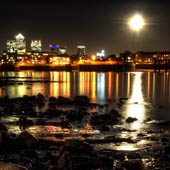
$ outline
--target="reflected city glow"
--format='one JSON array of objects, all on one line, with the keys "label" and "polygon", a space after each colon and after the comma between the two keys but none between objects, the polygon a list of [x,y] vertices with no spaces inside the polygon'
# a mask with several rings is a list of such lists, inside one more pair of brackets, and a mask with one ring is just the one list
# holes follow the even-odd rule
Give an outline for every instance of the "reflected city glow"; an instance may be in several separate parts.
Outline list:
[{"label": "reflected city glow", "polygon": [[105,74],[104,73],[100,73],[97,78],[97,97],[102,100],[103,99],[105,98]]},{"label": "reflected city glow", "polygon": [[18,72],[0,72],[0,77],[5,79],[8,77],[9,82],[6,86],[1,83],[0,90],[0,98],[7,95],[11,98],[17,97],[21,97],[24,95],[36,95],[41,92],[45,97],[54,96],[56,97],[61,96],[72,98],[77,95],[86,95],[90,98],[91,102],[97,102],[103,104],[109,99],[113,99],[119,101],[119,97],[128,97],[129,99],[127,104],[128,112],[125,112],[126,116],[130,116],[135,117],[142,121],[144,117],[146,111],[144,106],[146,102],[148,102],[160,105],[161,103],[165,103],[168,106],[170,103],[170,99],[168,94],[170,94],[169,77],[166,73],[165,76],[159,74],[153,73],[142,73],[138,72],[132,73],[122,72],[120,73],[114,72],[62,72],[52,71],[54,72],[36,71],[22,71]]},{"label": "reflected city glow", "polygon": [[50,72],[50,80],[55,81],[52,83],[50,83],[50,96],[54,96],[56,97],[61,96],[61,95],[60,95],[62,91],[62,95],[62,96],[66,97],[68,97],[69,99],[70,95],[70,76],[68,72]]},{"label": "reflected city glow", "polygon": [[91,78],[91,82],[93,82],[93,85],[91,89],[91,98],[94,99],[96,98],[96,72],[92,72]]},{"label": "reflected city glow", "polygon": [[108,98],[111,99],[112,98],[111,93],[112,95],[112,75],[110,71],[108,74],[108,90],[107,88],[108,92]]},{"label": "reflected city glow", "polygon": [[[85,85],[86,85],[86,83],[88,84],[88,82],[86,82],[86,75],[85,72],[80,72],[79,85],[80,85],[79,92],[81,95],[84,95],[85,94]],[[86,82],[86,83],[85,82]]]},{"label": "reflected city glow", "polygon": [[119,76],[117,72],[116,75],[116,81],[115,86],[116,88],[115,93],[116,91],[115,95],[118,99],[119,95]]}]

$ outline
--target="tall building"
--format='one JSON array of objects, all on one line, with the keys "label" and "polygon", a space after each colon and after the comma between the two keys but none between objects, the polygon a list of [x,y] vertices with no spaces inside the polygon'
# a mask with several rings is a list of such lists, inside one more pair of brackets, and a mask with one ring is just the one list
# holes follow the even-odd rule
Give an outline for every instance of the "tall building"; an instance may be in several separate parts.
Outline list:
[{"label": "tall building", "polygon": [[60,46],[59,49],[59,54],[63,54],[61,55],[66,54],[66,48],[67,50],[66,46]]},{"label": "tall building", "polygon": [[77,46],[77,55],[80,57],[85,57],[86,53],[85,51],[86,47],[87,46]]},{"label": "tall building", "polygon": [[51,52],[55,52],[54,53],[58,54],[59,49],[59,45],[54,45],[50,44],[49,47]]},{"label": "tall building", "polygon": [[7,40],[6,47],[7,45],[7,52],[10,53],[14,53],[16,49],[16,41],[14,40]]},{"label": "tall building", "polygon": [[41,52],[42,50],[42,45],[41,40],[32,40],[31,43],[31,50],[37,52]]},{"label": "tall building", "polygon": [[18,54],[22,54],[26,52],[26,46],[25,37],[20,33],[15,37],[16,43],[16,50]]},{"label": "tall building", "polygon": [[105,55],[105,50],[101,50],[101,52],[96,53],[97,58],[101,60],[104,59]]}]

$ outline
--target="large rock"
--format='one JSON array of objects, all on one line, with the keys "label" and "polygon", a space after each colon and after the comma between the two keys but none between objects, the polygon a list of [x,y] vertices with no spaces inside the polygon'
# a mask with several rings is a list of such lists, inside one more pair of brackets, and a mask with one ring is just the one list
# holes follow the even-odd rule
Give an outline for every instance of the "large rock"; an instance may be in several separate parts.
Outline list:
[{"label": "large rock", "polygon": [[89,103],[89,98],[87,96],[83,95],[79,96],[75,96],[74,98],[74,101],[76,105],[88,105]]},{"label": "large rock", "polygon": [[126,160],[121,163],[121,166],[127,170],[144,170],[144,165],[142,161],[143,160],[137,159],[133,159],[129,160]]},{"label": "large rock", "polygon": [[94,115],[93,114],[90,121],[92,125],[107,124],[115,124],[119,122],[121,117],[121,116],[117,110],[112,109],[109,113],[106,113]]},{"label": "large rock", "polygon": [[68,98],[61,96],[60,95],[57,99],[57,104],[60,105],[64,105],[71,104],[71,100]]},{"label": "large rock", "polygon": [[4,126],[1,122],[0,124],[0,144],[1,144],[9,137],[8,130],[5,125]]},{"label": "large rock", "polygon": [[60,159],[58,161],[57,166],[57,170],[72,170],[72,156],[69,152],[65,151],[60,155]]},{"label": "large rock", "polygon": [[126,123],[134,123],[132,122],[137,121],[137,118],[133,117],[129,117],[126,119]]},{"label": "large rock", "polygon": [[9,163],[0,163],[0,170],[29,170],[25,167],[17,164]]},{"label": "large rock", "polygon": [[69,139],[71,140],[67,140],[61,150],[62,152],[64,151],[68,151],[73,154],[92,154],[93,152],[93,146],[92,146],[84,141],[76,139]]},{"label": "large rock", "polygon": [[36,147],[38,143],[38,142],[37,138],[32,135],[32,134],[25,130],[26,131],[21,132],[19,135],[17,139],[18,141],[21,145],[21,146],[26,147]]},{"label": "large rock", "polygon": [[100,154],[97,150],[95,150],[93,146],[82,140],[75,139],[71,139],[66,141],[62,147],[61,145],[60,151],[59,158],[57,166],[57,170],[83,170],[102,169],[113,169],[113,159],[108,158],[101,155]]},{"label": "large rock", "polygon": [[37,103],[39,107],[40,105],[40,107],[45,105],[46,101],[45,97],[43,97],[45,96],[40,93],[37,93],[39,94],[35,97],[37,98]]}]

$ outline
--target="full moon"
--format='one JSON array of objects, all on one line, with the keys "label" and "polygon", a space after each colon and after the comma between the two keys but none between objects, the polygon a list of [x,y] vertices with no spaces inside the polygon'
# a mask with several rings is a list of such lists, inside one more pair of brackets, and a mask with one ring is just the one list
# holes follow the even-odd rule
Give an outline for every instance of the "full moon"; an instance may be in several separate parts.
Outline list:
[{"label": "full moon", "polygon": [[143,27],[145,23],[144,24],[144,20],[142,16],[138,14],[137,14],[132,17],[130,19],[128,23],[131,29],[136,31],[140,31]]}]

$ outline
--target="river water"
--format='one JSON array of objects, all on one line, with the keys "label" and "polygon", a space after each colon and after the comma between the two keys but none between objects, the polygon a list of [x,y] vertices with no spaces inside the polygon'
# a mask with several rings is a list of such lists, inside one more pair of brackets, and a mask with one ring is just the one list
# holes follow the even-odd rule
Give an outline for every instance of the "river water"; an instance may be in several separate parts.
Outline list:
[{"label": "river water", "polygon": [[[25,95],[31,96],[40,93],[44,95],[47,99],[52,96],[55,97],[61,96],[73,99],[76,95],[85,95],[89,97],[91,103],[97,103],[101,105],[107,104],[111,107],[119,111],[124,118],[123,124],[115,126],[110,126],[111,132],[104,132],[104,133],[92,128],[87,120],[81,129],[76,127],[66,132],[74,135],[78,134],[87,133],[95,135],[99,138],[109,135],[113,135],[124,138],[137,140],[134,144],[125,142],[117,145],[115,143],[103,144],[102,148],[108,149],[127,150],[135,150],[145,148],[151,142],[156,144],[151,145],[154,147],[158,144],[162,146],[160,139],[165,137],[170,142],[169,135],[170,125],[162,126],[151,126],[146,123],[147,119],[151,120],[152,125],[158,122],[170,120],[170,72],[164,72],[138,71],[128,72],[54,72],[23,71],[19,72],[0,72],[1,83],[0,88],[0,97],[9,96],[9,98],[22,97]],[[57,127],[38,127],[34,126],[27,129],[35,135],[46,132],[51,133],[64,133],[61,128],[55,129]],[[6,117],[1,120],[4,122],[19,120],[15,117]],[[14,125],[9,124],[9,130],[17,132],[22,132]],[[129,124],[125,120],[129,117],[134,117],[138,120]],[[148,166],[150,169],[154,169],[155,164],[151,158]],[[120,104],[120,98],[128,98],[124,104]],[[99,109],[98,112],[105,112],[106,110]],[[151,138],[157,138],[152,142]],[[95,147],[100,148],[100,144]],[[160,167],[165,165],[161,164]],[[145,156],[147,155],[147,150]]]},{"label": "river water", "polygon": [[21,97],[24,95],[36,95],[40,93],[47,97],[53,96],[55,97],[62,96],[72,98],[77,95],[87,95],[90,99],[91,102],[95,102],[101,104],[103,104],[110,100],[116,103],[121,97],[125,97],[129,98],[128,102],[132,103],[136,102],[139,105],[129,105],[124,111],[130,114],[135,114],[144,115],[149,117],[151,115],[158,119],[170,119],[170,74],[163,72],[121,72],[48,72],[26,71],[20,72],[0,72],[0,78],[4,79],[9,81],[9,83],[0,85],[0,97],[8,95],[10,98]]}]

